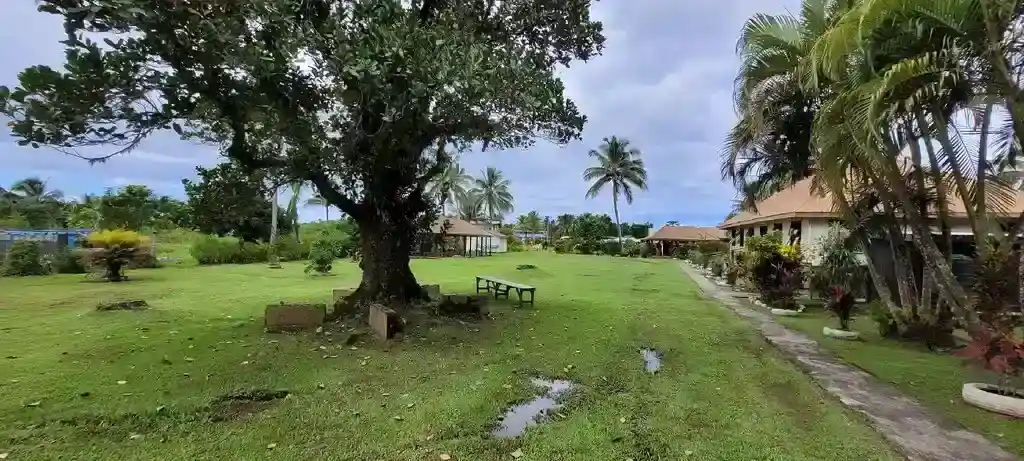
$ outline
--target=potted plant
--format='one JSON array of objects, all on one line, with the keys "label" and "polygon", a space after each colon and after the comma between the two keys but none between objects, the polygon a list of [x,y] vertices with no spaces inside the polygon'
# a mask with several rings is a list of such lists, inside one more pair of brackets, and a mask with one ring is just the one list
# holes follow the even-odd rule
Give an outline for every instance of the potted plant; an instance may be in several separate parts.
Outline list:
[{"label": "potted plant", "polygon": [[1019,291],[1015,279],[1006,275],[1017,273],[1020,260],[1009,242],[987,242],[979,246],[973,270],[972,291],[977,322],[969,326],[971,341],[966,347],[955,353],[983,369],[998,374],[997,383],[965,383],[962,389],[962,398],[969,404],[995,412],[1024,419],[1024,390],[1014,388],[1011,384],[1012,379],[1021,377],[1024,372],[1024,342],[1016,334],[1022,323],[1019,301]]},{"label": "potted plant", "polygon": [[845,290],[839,286],[834,286],[832,296],[826,307],[831,312],[839,319],[839,329],[834,329],[827,326],[823,327],[823,334],[829,337],[841,339],[855,339],[859,337],[859,333],[850,329],[850,321],[856,305],[854,296],[849,290]]},{"label": "potted plant", "polygon": [[991,411],[1018,418],[1024,418],[1024,391],[1011,386],[1010,381],[1014,378],[1020,377],[1024,371],[1024,343],[1011,332],[999,331],[988,326],[974,330],[971,335],[972,340],[968,346],[956,352],[959,356],[964,357],[984,369],[999,374],[998,384],[973,382],[964,384],[962,388],[962,397],[968,404]]}]

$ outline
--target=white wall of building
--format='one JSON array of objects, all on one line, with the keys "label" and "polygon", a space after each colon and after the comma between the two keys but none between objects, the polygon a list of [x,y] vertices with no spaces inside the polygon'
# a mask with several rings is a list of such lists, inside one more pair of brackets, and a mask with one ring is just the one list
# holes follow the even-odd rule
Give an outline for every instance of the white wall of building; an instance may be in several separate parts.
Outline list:
[{"label": "white wall of building", "polygon": [[[780,224],[784,242],[788,242],[788,238],[794,221],[800,221],[801,234],[800,245],[805,261],[813,265],[820,264],[820,239],[827,234],[830,223],[829,218],[806,218],[798,220],[779,220],[759,223],[737,227],[737,231],[745,232],[748,238],[751,229],[754,236],[762,235],[762,231],[766,227],[767,233],[780,231],[779,226]],[[727,230],[731,247],[735,250],[740,249],[739,237],[732,237],[731,228]]]},{"label": "white wall of building", "polygon": [[487,254],[489,244],[491,253],[502,253],[507,252],[507,238],[503,236],[483,237],[459,237],[461,246],[461,239],[466,238],[465,246],[467,251],[476,253],[475,252],[479,251]]}]

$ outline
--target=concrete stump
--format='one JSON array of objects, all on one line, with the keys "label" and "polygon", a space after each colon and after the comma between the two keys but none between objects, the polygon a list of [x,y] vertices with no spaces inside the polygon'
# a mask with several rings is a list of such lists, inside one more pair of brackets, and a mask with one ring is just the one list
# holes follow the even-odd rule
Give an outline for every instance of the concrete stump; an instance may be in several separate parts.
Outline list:
[{"label": "concrete stump", "polygon": [[322,304],[287,304],[283,303],[268,305],[265,312],[265,329],[269,332],[297,331],[302,330],[314,330],[323,325],[326,315],[326,306]]},{"label": "concrete stump", "polygon": [[401,331],[401,320],[394,310],[383,306],[375,305],[370,307],[369,312],[369,325],[374,334],[383,339],[392,339],[395,335]]},{"label": "concrete stump", "polygon": [[441,296],[441,292],[440,285],[436,284],[430,285],[421,285],[421,287],[426,293],[428,297],[431,301],[436,301],[440,300]]}]

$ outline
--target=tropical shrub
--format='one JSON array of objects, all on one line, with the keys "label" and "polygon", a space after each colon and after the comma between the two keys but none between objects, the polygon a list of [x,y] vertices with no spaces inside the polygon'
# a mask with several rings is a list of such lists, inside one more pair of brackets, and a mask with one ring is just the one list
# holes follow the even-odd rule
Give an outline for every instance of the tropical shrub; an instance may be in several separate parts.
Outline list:
[{"label": "tropical shrub", "polygon": [[835,286],[833,294],[826,307],[831,312],[836,316],[839,322],[840,330],[849,331],[849,323],[852,317],[855,307],[855,299],[853,295],[850,291],[844,291],[840,286]]},{"label": "tropical shrub", "polygon": [[781,236],[777,233],[758,236],[749,239],[745,247],[749,261],[749,270],[748,277],[757,290],[763,302],[775,308],[790,309],[795,307],[795,296],[798,290],[802,288],[803,282],[802,258],[798,246],[782,244]]},{"label": "tropical shrub", "polygon": [[618,241],[607,241],[601,243],[600,247],[600,251],[602,254],[614,256],[620,256],[622,253],[622,247]]},{"label": "tropical shrub", "polygon": [[644,242],[632,241],[624,241],[623,244],[621,254],[628,257],[636,257],[640,256],[641,252],[641,247],[645,247],[648,245]]},{"label": "tropical shrub", "polygon": [[605,234],[606,228],[605,224],[596,216],[588,213],[579,216],[574,220],[569,230],[569,235],[576,251],[582,254],[592,254],[598,251]]},{"label": "tropical shrub", "polygon": [[647,244],[641,244],[639,250],[639,256],[642,258],[649,258],[653,255],[653,250],[651,246]]},{"label": "tropical shrub", "polygon": [[855,248],[848,240],[842,227],[833,224],[825,235],[820,238],[818,243],[821,257],[821,264],[808,268],[808,279],[811,290],[814,294],[823,299],[834,297],[837,287],[844,293],[852,293],[863,283],[863,273]]},{"label": "tropical shrub", "polygon": [[720,277],[724,274],[725,266],[724,257],[721,255],[713,255],[710,259],[710,267],[712,276],[716,277]]},{"label": "tropical shrub", "polygon": [[124,280],[124,270],[135,260],[145,253],[148,240],[134,231],[120,230],[105,230],[90,234],[86,240],[92,250],[86,253],[87,266],[103,270],[103,278],[111,282],[119,282]]},{"label": "tropical shrub", "polygon": [[554,248],[555,252],[559,254],[571,253],[573,249],[573,244],[571,239],[560,239],[555,243]]},{"label": "tropical shrub", "polygon": [[335,258],[336,251],[335,247],[336,241],[332,239],[321,239],[314,241],[309,252],[309,262],[305,269],[306,273],[314,271],[322,275],[326,274],[330,272]]},{"label": "tropical shrub", "polygon": [[683,259],[694,256],[691,250],[696,251],[695,248],[679,245],[674,247],[671,253],[671,257],[673,258],[682,260]]},{"label": "tropical shrub", "polygon": [[969,332],[971,340],[967,347],[957,352],[958,355],[986,370],[999,374],[998,392],[1012,393],[1009,384],[1012,379],[1024,375],[1024,342],[1017,336],[1017,332],[1024,323],[1021,318],[1017,277],[1008,274],[1018,274],[1019,257],[1007,243],[999,246],[990,243],[980,249],[973,270],[971,285],[973,295],[974,309],[978,316],[979,325]]},{"label": "tropical shrub", "polygon": [[507,235],[507,250],[510,252],[520,252],[524,250],[524,245],[521,239],[513,235]]},{"label": "tropical shrub", "polygon": [[243,242],[236,238],[226,237],[203,236],[195,240],[190,249],[191,256],[201,265],[234,264],[245,264],[268,261],[268,250],[267,245],[261,243]]},{"label": "tropical shrub", "polygon": [[9,276],[24,276],[47,275],[50,271],[45,263],[41,246],[38,242],[20,240],[14,242],[8,250],[5,257],[3,266],[0,269],[0,275]]},{"label": "tropical shrub", "polygon": [[308,259],[310,257],[311,247],[308,241],[301,243],[293,236],[280,236],[277,240],[274,246],[275,253],[279,261],[296,261]]},{"label": "tropical shrub", "polygon": [[83,274],[87,272],[86,261],[86,254],[89,250],[75,249],[65,247],[61,249],[54,255],[51,267],[52,271],[61,274]]}]

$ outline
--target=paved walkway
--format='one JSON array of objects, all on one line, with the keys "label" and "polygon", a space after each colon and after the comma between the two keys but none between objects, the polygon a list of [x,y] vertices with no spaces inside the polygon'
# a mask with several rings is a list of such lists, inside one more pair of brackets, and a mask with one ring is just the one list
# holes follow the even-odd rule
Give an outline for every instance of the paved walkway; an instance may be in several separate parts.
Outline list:
[{"label": "paved walkway", "polygon": [[1016,460],[1017,458],[981,436],[954,423],[942,420],[921,405],[887,384],[881,383],[865,372],[845,364],[831,354],[819,348],[816,342],[801,334],[791,331],[772,319],[770,315],[750,308],[684,263],[680,263],[684,272],[697,283],[705,295],[715,298],[754,327],[788,359],[808,374],[817,384],[836,397],[846,406],[865,415],[872,426],[910,460],[949,461],[993,461]]}]

